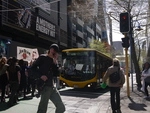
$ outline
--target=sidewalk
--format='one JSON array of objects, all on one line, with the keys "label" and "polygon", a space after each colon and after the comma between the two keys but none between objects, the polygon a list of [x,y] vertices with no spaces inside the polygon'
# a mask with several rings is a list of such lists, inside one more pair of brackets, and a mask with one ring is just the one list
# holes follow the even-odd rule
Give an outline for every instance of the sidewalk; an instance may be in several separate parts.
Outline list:
[{"label": "sidewalk", "polygon": [[[91,99],[93,100],[91,103],[90,100],[84,100],[89,102],[82,102],[85,104],[81,105],[82,103],[80,99],[77,97],[71,98],[73,97],[67,98],[69,97],[62,96],[62,98],[64,102],[66,107],[66,112],[64,113],[111,113],[110,100],[109,98],[110,96],[108,91],[106,94],[100,96],[96,99]],[[147,100],[143,98],[144,94],[143,93],[138,91],[134,88],[135,91],[134,92],[130,92],[130,97],[127,97],[126,88],[125,86],[121,91],[121,107],[122,113],[138,113],[136,112],[143,113],[149,113],[150,111],[150,99],[147,99]],[[38,107],[39,101],[40,98],[37,99],[35,96],[33,99],[26,100],[22,100],[18,102],[18,104],[8,109],[4,105],[0,107],[0,113],[36,113]],[[48,105],[48,109],[47,113],[55,113],[55,108],[54,106],[50,101]],[[96,105],[92,102],[96,101],[97,105]],[[77,106],[72,106],[74,105],[79,105]],[[77,100],[79,99],[79,101]],[[84,110],[83,108],[84,106]]]},{"label": "sidewalk", "polygon": [[[64,113],[111,113],[110,100],[110,94],[111,93],[107,92],[103,94],[98,96],[97,98],[83,98],[81,101],[80,97],[77,96],[69,97],[66,95],[61,95],[62,99],[63,100],[66,107],[66,112]],[[125,84],[124,86],[121,90],[121,109],[122,113],[138,113],[136,112],[143,113],[149,113],[150,111],[150,99],[144,99],[144,94],[136,89],[136,85],[134,85],[133,92],[130,90],[130,97],[127,97],[127,89]],[[35,97],[34,98],[30,98],[27,100],[22,100],[18,102],[18,104],[8,109],[7,107],[6,109],[6,103],[0,103],[0,113],[36,113],[40,99]],[[55,108],[53,104],[49,101],[47,113],[55,113]],[[150,86],[149,88],[149,94],[150,92]],[[131,86],[131,84],[129,85]],[[129,88],[131,89],[131,87]]]},{"label": "sidewalk", "polygon": [[[130,88],[129,97],[127,95],[127,85],[125,82],[123,89],[122,87],[120,95],[121,101],[121,109],[122,113],[138,113],[136,112],[143,113],[150,113],[150,98],[146,99],[144,99],[144,93],[140,91],[137,90],[135,75],[134,73],[133,78],[133,91],[132,91],[131,76],[129,79],[129,84]],[[99,105],[99,111],[96,113],[112,113],[110,102],[110,94],[108,92],[107,96],[109,94],[109,99],[105,100],[105,102]],[[150,87],[148,87],[148,90],[150,94]]]},{"label": "sidewalk", "polygon": [[[38,106],[40,99],[41,98],[39,98],[33,97],[35,98],[30,98],[27,100],[28,99],[24,100],[22,98],[22,100],[17,102],[19,103],[13,106],[8,109],[5,102],[4,104],[3,102],[3,106],[1,103],[0,108],[0,113],[36,113],[37,111]],[[50,102],[49,101],[47,113],[55,113],[55,109],[54,105]]]},{"label": "sidewalk", "polygon": [[[144,99],[144,93],[138,90],[137,89],[136,81],[135,76],[134,74],[133,77],[133,92],[132,90],[131,77],[129,77],[129,84],[130,88],[129,97],[127,95],[127,86],[126,88],[127,84],[125,82],[125,84],[121,91],[121,107],[122,113],[138,113],[136,112],[145,113],[149,113],[150,111],[150,98],[146,99]],[[148,87],[148,90],[150,94],[150,87]]]},{"label": "sidewalk", "polygon": [[121,92],[121,109],[122,113],[138,113],[136,112],[143,113],[149,113],[150,111],[150,106],[149,108],[150,104],[150,97],[149,99],[145,99],[143,98],[144,96],[143,92],[139,92],[136,88],[135,86],[133,92],[130,90],[130,97],[127,97],[127,92],[125,91],[127,91],[126,87],[124,87]]}]

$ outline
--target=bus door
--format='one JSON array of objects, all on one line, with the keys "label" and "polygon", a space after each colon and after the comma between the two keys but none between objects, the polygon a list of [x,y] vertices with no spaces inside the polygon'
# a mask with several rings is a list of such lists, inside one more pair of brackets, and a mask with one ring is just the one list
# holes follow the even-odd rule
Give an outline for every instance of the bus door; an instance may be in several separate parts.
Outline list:
[{"label": "bus door", "polygon": [[97,70],[96,70],[98,78],[97,79],[97,83],[100,83],[101,81],[102,76],[103,72],[102,59],[102,57],[101,56],[97,54],[97,58],[96,62],[97,66]]}]

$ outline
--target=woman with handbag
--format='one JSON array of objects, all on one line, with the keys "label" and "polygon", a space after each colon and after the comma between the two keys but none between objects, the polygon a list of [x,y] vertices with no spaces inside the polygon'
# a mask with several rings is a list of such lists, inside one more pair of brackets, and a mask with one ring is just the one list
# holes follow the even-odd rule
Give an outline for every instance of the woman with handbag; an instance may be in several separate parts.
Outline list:
[{"label": "woman with handbag", "polygon": [[[120,68],[120,64],[118,59],[116,58],[114,58],[113,61],[113,65],[108,68],[103,78],[103,83],[106,83],[107,80],[107,85],[109,86],[110,90],[110,100],[112,111],[112,113],[121,113],[120,104],[120,90],[123,86],[123,85],[125,82],[124,71]],[[110,77],[114,74],[112,73],[116,73],[116,72],[118,73],[120,77],[118,78],[120,79],[115,79],[114,77]],[[116,80],[111,80],[112,78]]]}]

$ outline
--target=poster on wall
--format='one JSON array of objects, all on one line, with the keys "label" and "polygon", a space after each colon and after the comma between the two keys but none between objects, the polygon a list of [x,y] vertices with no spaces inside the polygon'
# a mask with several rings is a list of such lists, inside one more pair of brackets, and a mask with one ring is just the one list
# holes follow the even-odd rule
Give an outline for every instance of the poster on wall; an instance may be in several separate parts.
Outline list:
[{"label": "poster on wall", "polygon": [[[19,30],[28,30],[30,32],[34,33],[36,29],[36,31],[41,34],[41,33],[46,36],[50,36],[54,38],[56,37],[56,25],[55,25],[44,17],[40,16],[37,12],[36,14],[36,8],[41,8],[46,12],[48,11],[46,7],[46,6],[50,6],[50,1],[45,0],[33,1],[26,0],[26,1],[16,0],[18,1],[9,0],[9,1],[6,7],[10,11],[6,12],[3,12],[3,16],[6,17],[3,19],[3,23],[5,23],[10,26],[10,24],[13,28],[14,26],[22,28],[22,29]],[[31,7],[32,6],[34,7]]]},{"label": "poster on wall", "polygon": [[56,31],[56,26],[50,22],[39,16],[37,16],[36,19],[36,31],[37,31],[44,34],[55,38],[56,36],[55,37]]},{"label": "poster on wall", "polygon": [[[14,24],[16,27],[16,25],[22,28],[28,29],[30,30],[34,30],[35,26],[34,23],[35,25],[35,21],[34,12],[31,11],[31,8],[30,8],[24,4],[20,3],[17,3],[20,1],[13,2],[15,1],[11,0],[8,2],[8,6],[7,6],[9,11],[4,13],[7,13],[7,18],[2,22],[5,22],[9,24],[10,23]],[[25,3],[24,1],[23,3]]]},{"label": "poster on wall", "polygon": [[7,40],[3,39],[0,39],[0,56],[5,56],[6,58],[7,54]]},{"label": "poster on wall", "polygon": [[[3,6],[4,10],[6,10],[6,6],[8,11],[9,12],[3,12],[5,17],[5,15],[9,16],[5,19],[3,21],[7,23],[7,22],[20,26],[20,27],[32,30],[35,30],[36,16],[35,12],[35,8],[39,8],[45,12],[49,15],[51,11],[51,4],[50,0],[8,0],[6,3],[5,1],[3,5],[7,5],[4,7]],[[54,2],[55,4],[54,0],[52,3]]]},{"label": "poster on wall", "polygon": [[17,46],[17,59],[20,59],[18,60],[22,59],[26,61],[30,61],[29,62],[34,60],[38,58],[39,56],[38,50],[36,48],[32,49],[32,48],[21,47]]}]

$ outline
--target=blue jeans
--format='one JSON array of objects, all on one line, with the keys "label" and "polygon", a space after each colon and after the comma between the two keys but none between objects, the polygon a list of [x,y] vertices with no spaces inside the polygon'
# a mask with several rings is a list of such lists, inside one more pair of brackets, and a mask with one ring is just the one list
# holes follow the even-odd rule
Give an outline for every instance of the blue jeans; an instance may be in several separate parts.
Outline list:
[{"label": "blue jeans", "polygon": [[41,99],[39,104],[37,113],[46,113],[47,111],[48,103],[49,99],[52,101],[56,108],[56,109],[55,113],[64,113],[65,109],[65,107],[63,103],[59,93],[57,89],[53,87],[47,86],[45,86],[42,91],[41,94]]},{"label": "blue jeans", "polygon": [[110,87],[110,92],[111,98],[110,96],[111,100],[110,98],[111,106],[112,110],[115,110],[120,109],[120,87]]}]

